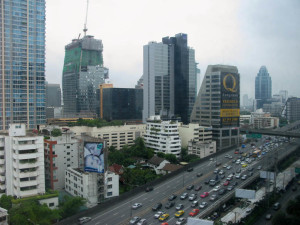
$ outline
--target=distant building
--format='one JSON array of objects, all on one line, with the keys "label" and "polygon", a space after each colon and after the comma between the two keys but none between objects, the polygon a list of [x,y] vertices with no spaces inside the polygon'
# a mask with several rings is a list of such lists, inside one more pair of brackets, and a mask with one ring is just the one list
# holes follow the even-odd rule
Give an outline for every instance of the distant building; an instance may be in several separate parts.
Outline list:
[{"label": "distant building", "polygon": [[179,157],[181,152],[181,141],[179,136],[178,127],[178,122],[168,121],[162,121],[160,117],[161,116],[152,116],[147,120],[146,131],[144,137],[146,147],[153,149],[156,153],[161,152],[165,154],[173,154]]},{"label": "distant building", "polygon": [[2,181],[0,184],[0,193],[20,198],[44,194],[45,192],[45,180],[44,157],[44,137],[36,134],[37,133],[26,132],[26,128],[25,124],[10,124],[9,132],[0,134],[0,180]]},{"label": "distant building", "polygon": [[257,117],[253,119],[253,128],[256,129],[262,129],[260,128],[267,129],[271,129],[279,127],[279,118],[275,117],[266,116],[262,117]]},{"label": "distant building", "polygon": [[103,66],[103,45],[101,40],[96,39],[92,36],[88,35],[80,39],[73,39],[71,43],[65,46],[65,56],[62,80],[63,97],[64,107],[64,115],[68,117],[79,115],[91,115],[96,116],[97,106],[97,89],[101,83],[102,85],[108,77],[108,69]]},{"label": "distant building", "polygon": [[211,140],[209,141],[197,141],[199,142],[193,141],[189,141],[188,144],[188,154],[191,154],[199,156],[201,158],[207,157],[211,155],[212,154],[216,153],[216,142]]},{"label": "distant building", "polygon": [[262,108],[264,103],[267,103],[268,100],[272,98],[272,81],[267,69],[266,66],[261,66],[261,67],[258,74],[257,75],[255,81],[255,98],[257,102],[257,109]]},{"label": "distant building", "polygon": [[166,164],[171,163],[163,158],[161,158],[157,156],[153,156],[152,158],[148,160],[147,165],[148,166],[154,170],[155,170],[156,174],[160,174],[162,173],[162,169]]},{"label": "distant building", "polygon": [[213,139],[216,143],[217,149],[219,150],[233,146],[238,144],[239,138],[239,128],[240,106],[240,76],[237,67],[225,65],[209,65],[204,78],[196,101],[193,110],[191,117],[191,123],[197,123],[201,126],[212,127],[212,135]]},{"label": "distant building", "polygon": [[290,99],[289,97],[285,105],[284,115],[287,119],[289,122],[293,122],[299,120],[300,120],[300,98],[295,97],[291,97]]},{"label": "distant building", "polygon": [[105,173],[105,198],[109,198],[119,196],[119,175],[109,170]]},{"label": "distant building", "polygon": [[126,121],[129,120],[142,121],[143,99],[143,89],[127,88],[104,88],[100,93],[100,99],[102,100],[102,104],[100,104],[100,111],[103,114],[99,117],[108,121],[115,120],[122,120]]},{"label": "distant building", "polygon": [[60,84],[52,84],[46,83],[46,107],[61,107],[61,91]]},{"label": "distant building", "polygon": [[136,89],[143,89],[144,83],[143,85],[144,80],[143,82],[143,76],[140,76],[142,77],[138,80],[136,85],[135,86]]},{"label": "distant building", "polygon": [[263,104],[263,110],[264,112],[268,112],[273,116],[275,116],[280,117],[282,113],[283,107],[284,106],[281,102],[281,101],[279,102],[272,102],[268,104]]}]

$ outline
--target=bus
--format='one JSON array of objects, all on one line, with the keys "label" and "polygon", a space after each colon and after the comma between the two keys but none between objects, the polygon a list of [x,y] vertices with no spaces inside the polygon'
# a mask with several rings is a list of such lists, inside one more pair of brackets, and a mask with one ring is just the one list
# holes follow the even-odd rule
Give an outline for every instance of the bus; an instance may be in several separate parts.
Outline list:
[{"label": "bus", "polygon": [[256,158],[257,156],[261,154],[261,150],[257,149],[253,152],[252,157]]}]

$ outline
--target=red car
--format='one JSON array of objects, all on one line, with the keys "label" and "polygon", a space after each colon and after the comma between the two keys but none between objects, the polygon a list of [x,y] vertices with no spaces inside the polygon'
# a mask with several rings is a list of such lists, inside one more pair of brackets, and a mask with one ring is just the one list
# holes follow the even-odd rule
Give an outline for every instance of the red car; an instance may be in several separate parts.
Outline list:
[{"label": "red car", "polygon": [[160,225],[170,225],[166,222],[165,222]]},{"label": "red car", "polygon": [[225,181],[223,185],[226,186],[227,186],[231,183],[229,181]]},{"label": "red car", "polygon": [[239,154],[239,151],[235,151],[234,154]]},{"label": "red car", "polygon": [[209,196],[209,192],[205,192],[201,195],[200,196],[201,198],[205,198],[205,197]]},{"label": "red car", "polygon": [[189,213],[189,216],[193,216],[193,217],[197,215],[200,211],[199,209],[193,209],[192,212]]}]

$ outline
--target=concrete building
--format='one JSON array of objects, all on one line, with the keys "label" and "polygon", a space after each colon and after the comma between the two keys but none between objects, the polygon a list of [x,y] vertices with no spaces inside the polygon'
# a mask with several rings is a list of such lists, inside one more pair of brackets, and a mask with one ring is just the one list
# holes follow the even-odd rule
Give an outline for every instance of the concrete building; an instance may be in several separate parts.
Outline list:
[{"label": "concrete building", "polygon": [[25,123],[28,129],[36,129],[37,125],[45,124],[46,120],[45,115],[45,0],[33,1],[7,0],[1,0],[0,5],[1,10],[0,41],[1,48],[0,55],[0,130],[8,130],[9,124],[16,123]]},{"label": "concrete building", "polygon": [[216,142],[214,141],[197,141],[199,142],[193,141],[189,141],[188,144],[188,154],[193,154],[198,156],[201,158],[207,157],[211,155],[212,154],[216,153]]},{"label": "concrete building", "polygon": [[8,225],[8,213],[6,209],[0,207],[0,225]]},{"label": "concrete building", "polygon": [[240,105],[240,76],[238,72],[237,67],[224,65],[209,65],[202,83],[191,117],[191,123],[197,123],[201,126],[212,127],[212,134],[213,138],[216,142],[217,148],[219,150],[233,146],[238,144],[239,140],[239,127]]},{"label": "concrete building", "polygon": [[108,170],[105,174],[105,198],[109,198],[119,196],[119,175],[113,172]]},{"label": "concrete building", "polygon": [[272,81],[267,69],[266,66],[261,66],[261,67],[258,74],[257,75],[255,81],[255,98],[257,102],[257,109],[262,108],[264,103],[267,103],[268,100],[272,98]]},{"label": "concrete building", "polygon": [[102,128],[93,127],[81,126],[67,127],[72,131],[73,131],[75,135],[79,135],[82,133],[84,133],[92,137],[101,138],[105,140],[108,147],[113,146],[117,149],[119,150],[124,146],[126,145],[131,146],[134,144],[134,140],[139,137],[143,137],[144,133],[146,129],[146,125],[144,124],[137,124],[135,125],[114,126],[100,127]]},{"label": "concrete building", "polygon": [[82,141],[78,138],[76,138],[73,132],[67,130],[62,132],[62,135],[57,137],[50,136],[50,138],[44,140],[45,156],[45,170],[46,186],[54,190],[60,190],[65,188],[65,171],[68,167],[77,168],[79,167],[79,158],[82,162],[82,156],[80,156],[80,148],[82,148]]},{"label": "concrete building", "polygon": [[179,123],[178,129],[181,141],[181,144],[183,148],[187,147],[190,140],[191,141],[198,142],[211,141],[212,139],[212,127],[205,127],[201,126],[198,124],[193,124],[191,123],[187,125],[182,124],[184,123]]},{"label": "concrete building", "polygon": [[178,122],[170,121],[162,121],[160,117],[161,116],[152,116],[147,120],[146,131],[144,137],[146,147],[148,147],[152,149],[157,153],[157,152],[161,152],[167,154],[173,154],[179,157],[181,152],[181,141],[179,136],[178,127]]},{"label": "concrete building", "polygon": [[46,107],[61,107],[61,89],[60,84],[49,84],[47,81],[45,86],[46,88]]},{"label": "concrete building", "polygon": [[284,110],[284,115],[287,119],[289,122],[293,122],[299,120],[300,120],[300,98],[295,97],[291,97],[290,99],[289,97],[285,105]]},{"label": "concrete building", "polygon": [[31,196],[40,195],[45,193],[45,181],[44,158],[44,136],[39,136],[35,133],[26,132],[26,124],[10,124],[9,132],[7,133],[0,134],[0,181],[1,179],[0,188],[1,192],[18,198],[22,198]]},{"label": "concrete building", "polygon": [[279,118],[275,117],[265,116],[263,117],[257,117],[253,119],[253,128],[258,129],[271,129],[279,127]]}]

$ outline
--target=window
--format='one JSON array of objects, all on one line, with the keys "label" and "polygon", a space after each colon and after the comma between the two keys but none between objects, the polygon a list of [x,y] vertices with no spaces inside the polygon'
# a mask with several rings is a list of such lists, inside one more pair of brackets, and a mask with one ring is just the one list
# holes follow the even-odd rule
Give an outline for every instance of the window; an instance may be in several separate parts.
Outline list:
[{"label": "window", "polygon": [[108,185],[107,188],[110,189],[112,188],[112,185]]},{"label": "window", "polygon": [[52,207],[56,204],[53,203],[49,203],[49,207]]},{"label": "window", "polygon": [[112,196],[112,192],[107,192],[107,196]]}]

